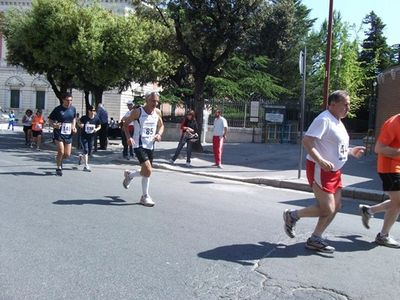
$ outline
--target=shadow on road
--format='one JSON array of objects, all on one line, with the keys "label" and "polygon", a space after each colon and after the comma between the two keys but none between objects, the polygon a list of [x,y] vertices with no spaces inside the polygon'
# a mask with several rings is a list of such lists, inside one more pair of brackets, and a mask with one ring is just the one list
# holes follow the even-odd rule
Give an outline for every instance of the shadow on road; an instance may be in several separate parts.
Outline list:
[{"label": "shadow on road", "polygon": [[60,205],[83,205],[87,204],[98,205],[102,205],[121,206],[136,205],[140,205],[140,203],[139,202],[135,203],[128,203],[124,200],[122,198],[121,200],[119,196],[105,196],[105,198],[109,198],[109,200],[99,199],[94,199],[66,200],[58,200],[54,202],[53,203],[53,204]]},{"label": "shadow on road", "polygon": [[[199,253],[198,256],[205,259],[214,260],[220,260],[237,263],[245,266],[255,265],[254,261],[271,258],[291,258],[303,256],[317,255],[326,258],[333,258],[332,254],[317,252],[306,249],[303,242],[287,245],[280,243],[260,242],[256,244],[237,244],[219,247]],[[362,236],[356,235],[351,235],[347,236],[337,236],[336,238],[343,239],[339,241],[335,240],[330,241],[330,244],[336,248],[336,252],[346,252],[367,251],[377,247],[374,243],[364,241],[359,239]]]}]

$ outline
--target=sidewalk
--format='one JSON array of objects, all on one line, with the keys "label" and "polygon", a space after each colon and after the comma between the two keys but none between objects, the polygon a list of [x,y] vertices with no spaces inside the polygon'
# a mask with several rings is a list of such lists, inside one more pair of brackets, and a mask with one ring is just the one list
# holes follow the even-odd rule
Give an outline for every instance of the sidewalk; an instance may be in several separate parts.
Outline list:
[{"label": "sidewalk", "polygon": [[[180,156],[173,165],[168,162],[176,150],[177,142],[163,141],[156,144],[154,166],[156,168],[217,178],[221,178],[276,187],[307,191],[312,191],[307,182],[304,167],[305,160],[303,157],[303,166],[300,179],[298,179],[298,168],[300,156],[300,145],[288,144],[229,143],[225,143],[222,162],[223,170],[212,166],[214,162],[211,143],[203,145],[204,153],[192,153],[192,167],[188,168],[185,164],[186,150],[183,149]],[[351,156],[343,169],[344,197],[381,202],[386,196],[381,189],[381,182],[376,171],[376,154],[368,154],[357,160]],[[122,147],[119,140],[109,142],[115,159],[121,162],[126,160],[122,159]],[[361,141],[351,141],[353,145],[359,145]]]}]

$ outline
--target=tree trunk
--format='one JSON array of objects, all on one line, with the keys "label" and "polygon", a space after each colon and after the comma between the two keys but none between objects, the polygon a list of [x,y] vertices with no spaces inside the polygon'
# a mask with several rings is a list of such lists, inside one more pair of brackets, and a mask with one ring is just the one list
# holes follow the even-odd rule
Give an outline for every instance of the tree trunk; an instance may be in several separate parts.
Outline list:
[{"label": "tree trunk", "polygon": [[93,89],[92,92],[95,102],[95,106],[97,107],[99,103],[102,103],[102,98],[104,90],[102,87],[97,87]]},{"label": "tree trunk", "polygon": [[59,100],[60,106],[62,103],[62,95],[66,93],[68,90],[68,84],[66,83],[61,83],[60,88],[57,84],[54,78],[51,73],[47,73],[46,76],[52,88],[52,89],[56,96]]},{"label": "tree trunk", "polygon": [[86,109],[84,110],[87,111],[88,106],[91,105],[90,100],[89,102],[90,91],[86,90],[84,90],[85,106]]},{"label": "tree trunk", "polygon": [[201,137],[203,133],[203,119],[204,99],[203,95],[205,84],[205,79],[206,75],[200,73],[200,74],[195,72],[193,75],[194,75],[195,86],[194,91],[194,102],[197,124],[198,122],[198,133],[200,138],[197,142],[193,143],[193,150],[199,152],[203,152],[203,148],[201,144]]}]

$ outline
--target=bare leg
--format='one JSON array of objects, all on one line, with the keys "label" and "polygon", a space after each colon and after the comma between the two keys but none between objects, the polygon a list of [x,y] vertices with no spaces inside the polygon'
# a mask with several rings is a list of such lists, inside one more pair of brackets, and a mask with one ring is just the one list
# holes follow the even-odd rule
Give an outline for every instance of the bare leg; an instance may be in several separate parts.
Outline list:
[{"label": "bare leg", "polygon": [[[383,226],[381,232],[384,235],[388,234],[391,228],[396,221],[399,215],[400,211],[400,191],[392,191],[388,192],[390,199],[389,203],[387,204],[388,206],[385,213]],[[387,202],[386,200],[384,203]]]}]

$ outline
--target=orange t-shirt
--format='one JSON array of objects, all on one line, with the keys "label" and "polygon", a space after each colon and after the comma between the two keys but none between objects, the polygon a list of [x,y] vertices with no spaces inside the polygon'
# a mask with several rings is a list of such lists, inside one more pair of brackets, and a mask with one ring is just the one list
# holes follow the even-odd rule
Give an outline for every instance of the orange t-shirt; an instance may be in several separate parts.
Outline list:
[{"label": "orange t-shirt", "polygon": [[[390,117],[382,126],[378,140],[381,143],[387,146],[395,148],[400,148],[400,114]],[[389,157],[378,154],[378,162],[377,167],[378,173],[400,173],[400,156],[394,157]]]},{"label": "orange t-shirt", "polygon": [[35,115],[32,120],[32,131],[41,131],[43,130],[44,120],[43,116],[41,116]]}]

